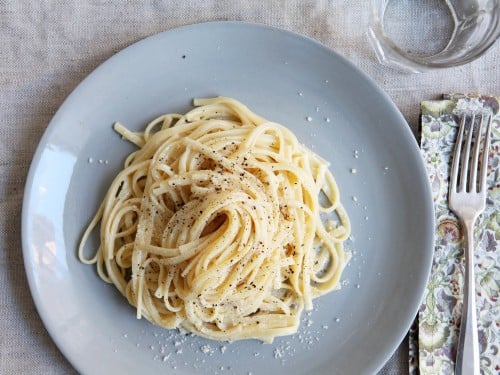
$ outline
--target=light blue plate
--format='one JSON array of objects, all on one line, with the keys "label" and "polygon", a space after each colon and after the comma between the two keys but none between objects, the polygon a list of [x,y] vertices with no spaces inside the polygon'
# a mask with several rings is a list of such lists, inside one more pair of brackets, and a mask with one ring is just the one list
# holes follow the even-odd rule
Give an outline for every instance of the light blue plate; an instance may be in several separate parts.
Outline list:
[{"label": "light blue plate", "polygon": [[[29,284],[40,315],[56,344],[78,371],[85,374],[279,374],[369,374],[377,371],[399,345],[416,314],[430,269],[433,239],[433,213],[430,189],[417,144],[400,112],[375,83],[342,57],[311,39],[266,26],[229,22],[219,22],[187,26],[159,34],[135,44],[114,56],[97,69],[76,88],[53,118],[39,145],[29,173],[23,208],[23,250]],[[184,112],[191,107],[192,97],[230,96],[240,100],[261,115],[290,127],[305,144],[330,161],[353,226],[353,240],[347,245],[354,255],[344,274],[342,289],[318,299],[311,314],[304,317],[300,332],[292,337],[277,338],[273,344],[246,341],[229,344],[210,341],[160,329],[143,320],[136,320],[134,311],[112,286],[103,284],[93,268],[77,261],[76,247],[83,230],[96,209],[113,177],[121,167],[125,157],[133,148],[111,130],[116,120],[133,129],[143,129],[146,122],[165,112]]]}]

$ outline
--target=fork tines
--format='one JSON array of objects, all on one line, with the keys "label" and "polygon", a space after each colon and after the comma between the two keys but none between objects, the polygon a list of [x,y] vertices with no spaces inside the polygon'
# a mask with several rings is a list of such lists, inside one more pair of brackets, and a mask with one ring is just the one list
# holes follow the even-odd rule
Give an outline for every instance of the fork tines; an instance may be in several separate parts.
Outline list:
[{"label": "fork tines", "polygon": [[[480,113],[478,114],[473,113],[463,115],[461,120],[455,147],[456,147],[450,179],[450,189],[461,192],[481,192],[486,189],[486,179],[492,120],[492,115]],[[477,177],[478,169],[480,174],[478,179]]]}]

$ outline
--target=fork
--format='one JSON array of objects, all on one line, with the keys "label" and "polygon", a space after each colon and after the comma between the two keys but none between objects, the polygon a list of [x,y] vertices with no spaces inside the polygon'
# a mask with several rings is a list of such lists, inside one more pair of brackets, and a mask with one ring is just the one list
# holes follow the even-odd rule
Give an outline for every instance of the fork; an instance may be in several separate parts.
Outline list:
[{"label": "fork", "polygon": [[[454,152],[449,191],[449,207],[456,214],[460,221],[466,238],[465,247],[465,275],[464,292],[459,340],[455,368],[455,375],[480,375],[478,336],[476,318],[474,261],[474,225],[480,213],[485,209],[487,190],[486,179],[492,120],[492,116],[477,114],[468,115],[464,114],[461,121]],[[486,131],[483,131],[485,122],[487,122]],[[481,152],[483,156],[479,162]],[[470,151],[473,146],[472,155]]]}]

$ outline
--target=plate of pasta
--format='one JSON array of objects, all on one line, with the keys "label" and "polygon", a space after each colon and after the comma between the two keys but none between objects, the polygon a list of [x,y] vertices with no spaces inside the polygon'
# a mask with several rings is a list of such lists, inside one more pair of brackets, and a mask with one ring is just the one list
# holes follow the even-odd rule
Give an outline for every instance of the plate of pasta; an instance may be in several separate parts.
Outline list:
[{"label": "plate of pasta", "polygon": [[399,110],[373,82],[342,57],[311,39],[271,27],[234,22],[215,22],[182,27],[149,37],[123,50],[101,65],[74,90],[53,118],[38,147],[28,176],[23,207],[23,252],[29,284],[40,316],[57,346],[81,374],[135,373],[242,374],[315,374],[374,373],[385,363],[404,337],[417,311],[432,259],[433,213],[430,189],[416,142]]}]

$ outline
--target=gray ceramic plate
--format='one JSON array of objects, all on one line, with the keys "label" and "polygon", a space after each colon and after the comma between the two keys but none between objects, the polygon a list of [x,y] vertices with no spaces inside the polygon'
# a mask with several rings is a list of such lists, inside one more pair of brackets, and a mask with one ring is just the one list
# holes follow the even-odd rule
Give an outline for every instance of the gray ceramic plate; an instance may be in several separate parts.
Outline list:
[{"label": "gray ceramic plate", "polygon": [[[54,341],[77,370],[85,374],[217,374],[361,374],[376,372],[399,345],[416,313],[430,268],[433,233],[433,215],[430,191],[416,142],[399,111],[374,83],[343,58],[313,40],[284,31],[257,25],[221,22],[189,26],[161,33],[137,43],[114,56],[96,70],[75,89],[52,120],[38,147],[28,178],[23,209],[23,251],[29,283],[38,310]],[[110,181],[120,168],[125,157],[133,148],[112,131],[112,122],[119,121],[132,129],[141,129],[147,121],[164,112],[183,112],[190,108],[192,97],[231,96],[242,101],[257,112],[292,129],[302,141],[330,161],[353,225],[353,240],[348,244],[354,256],[344,273],[342,289],[318,300],[313,311],[304,317],[300,332],[292,337],[279,338],[272,344],[247,341],[230,344],[210,341],[156,328],[144,320],[136,320],[134,311],[112,287],[101,282],[93,268],[79,263],[76,256],[76,246],[83,229],[98,206]]]}]

